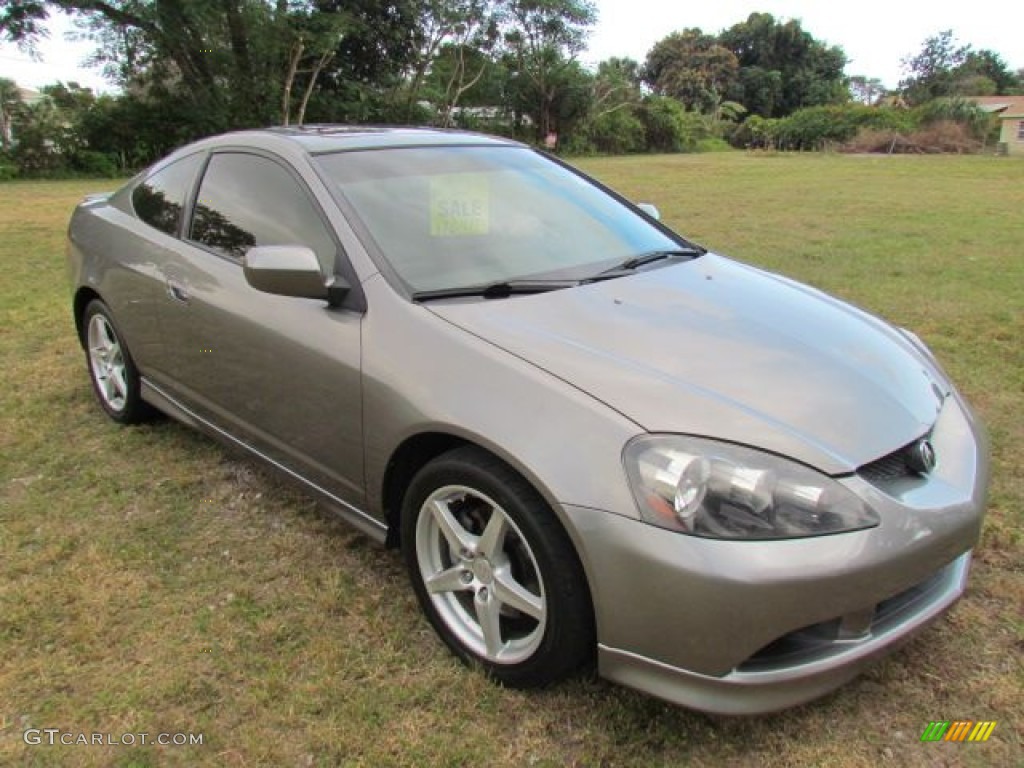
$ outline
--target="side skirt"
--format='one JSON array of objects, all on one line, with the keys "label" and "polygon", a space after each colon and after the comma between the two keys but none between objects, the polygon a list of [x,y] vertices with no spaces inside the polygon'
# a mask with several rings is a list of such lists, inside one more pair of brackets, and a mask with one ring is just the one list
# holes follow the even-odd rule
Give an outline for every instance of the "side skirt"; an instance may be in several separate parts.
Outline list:
[{"label": "side skirt", "polygon": [[339,515],[354,527],[379,543],[384,545],[387,534],[387,526],[365,511],[343,500],[289,468],[196,414],[145,377],[141,377],[141,396],[146,402],[175,419],[212,437],[225,444],[239,448],[287,478],[300,484],[323,504]]}]

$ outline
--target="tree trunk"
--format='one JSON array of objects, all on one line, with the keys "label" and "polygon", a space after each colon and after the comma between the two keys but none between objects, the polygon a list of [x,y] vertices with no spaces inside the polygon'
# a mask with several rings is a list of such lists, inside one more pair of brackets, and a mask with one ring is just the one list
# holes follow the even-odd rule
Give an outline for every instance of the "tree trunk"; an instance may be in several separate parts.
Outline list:
[{"label": "tree trunk", "polygon": [[303,41],[300,37],[292,47],[289,56],[289,62],[288,69],[283,87],[282,102],[282,125],[286,126],[290,125],[291,98],[291,92],[297,70],[298,64],[304,49]]},{"label": "tree trunk", "polygon": [[[443,115],[442,127],[448,128],[452,126],[452,115],[462,95],[476,84],[481,78],[488,65],[487,61],[482,62],[481,66],[477,73],[469,82],[465,82],[465,69],[464,46],[459,47],[459,59],[457,67],[453,69],[453,73],[446,88],[446,100],[445,111]],[[456,82],[456,72],[459,77]],[[451,92],[454,86],[454,93]]]},{"label": "tree trunk", "polygon": [[8,148],[10,139],[9,132],[9,121],[7,114],[2,105],[0,105],[0,146],[5,152]]},{"label": "tree trunk", "polygon": [[234,62],[234,77],[243,110],[245,120],[258,120],[259,107],[254,92],[255,75],[253,62],[249,54],[248,31],[238,3],[234,0],[223,0],[223,7],[226,17],[232,54]]},{"label": "tree trunk", "polygon": [[297,119],[297,125],[302,126],[304,122],[306,109],[317,79],[324,66],[334,57],[335,51],[332,50],[324,53],[317,62],[311,73],[310,78],[302,98]]}]

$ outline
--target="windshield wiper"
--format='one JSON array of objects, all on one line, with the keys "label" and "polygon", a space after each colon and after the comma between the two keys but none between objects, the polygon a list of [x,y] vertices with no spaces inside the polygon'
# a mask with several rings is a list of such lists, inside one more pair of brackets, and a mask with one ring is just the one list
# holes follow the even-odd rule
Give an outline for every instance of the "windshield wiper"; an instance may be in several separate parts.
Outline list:
[{"label": "windshield wiper", "polygon": [[440,299],[466,297],[481,297],[489,299],[506,298],[513,295],[532,294],[564,289],[620,276],[651,262],[682,256],[693,258],[705,254],[703,249],[683,247],[675,249],[653,251],[628,258],[618,264],[595,275],[578,280],[566,279],[526,279],[503,281],[486,284],[418,291],[412,293],[411,299],[419,302]]},{"label": "windshield wiper", "polygon": [[505,298],[514,295],[539,293],[573,287],[581,283],[577,280],[512,280],[480,285],[419,291],[413,293],[411,298],[415,301],[427,301],[437,299],[480,296],[489,299]]},{"label": "windshield wiper", "polygon": [[698,257],[706,251],[694,248],[678,248],[680,249],[660,250],[652,251],[628,258],[618,264],[599,273],[594,278],[610,277],[615,276],[619,273],[632,271],[642,266],[653,262],[678,256]]}]

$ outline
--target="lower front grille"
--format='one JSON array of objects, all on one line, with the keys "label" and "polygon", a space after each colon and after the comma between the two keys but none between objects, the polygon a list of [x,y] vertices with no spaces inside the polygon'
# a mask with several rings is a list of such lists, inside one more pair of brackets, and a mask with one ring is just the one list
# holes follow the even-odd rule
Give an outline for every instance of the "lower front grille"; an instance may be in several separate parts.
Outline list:
[{"label": "lower front grille", "polygon": [[953,572],[959,561],[954,561],[924,581],[872,606],[791,632],[766,645],[736,668],[741,672],[755,672],[794,666],[827,657],[853,643],[862,642],[925,609],[941,593],[949,588]]}]

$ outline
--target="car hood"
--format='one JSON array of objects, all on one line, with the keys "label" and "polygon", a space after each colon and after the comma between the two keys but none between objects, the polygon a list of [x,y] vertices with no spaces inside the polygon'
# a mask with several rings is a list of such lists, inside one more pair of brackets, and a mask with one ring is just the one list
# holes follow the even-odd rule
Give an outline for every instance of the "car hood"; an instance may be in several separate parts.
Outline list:
[{"label": "car hood", "polygon": [[427,305],[436,315],[592,395],[648,431],[701,435],[757,447],[791,457],[830,474],[842,474],[891,452],[926,433],[934,422],[949,387],[941,373],[900,332],[873,316],[801,284],[710,253],[691,261],[570,289],[504,299],[446,301]]}]

